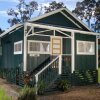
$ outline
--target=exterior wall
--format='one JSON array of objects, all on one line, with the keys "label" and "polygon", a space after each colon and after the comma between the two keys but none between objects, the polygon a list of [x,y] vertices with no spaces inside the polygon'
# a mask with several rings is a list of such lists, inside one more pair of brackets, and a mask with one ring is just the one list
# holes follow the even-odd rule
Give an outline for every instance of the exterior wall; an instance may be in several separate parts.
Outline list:
[{"label": "exterior wall", "polygon": [[50,16],[43,18],[34,22],[38,23],[49,24],[59,26],[72,28],[79,29],[79,28],[68,19],[63,15],[61,13],[58,13],[54,14]]},{"label": "exterior wall", "polygon": [[[49,57],[51,56],[48,54],[39,54],[39,56],[35,57],[37,56],[30,56],[30,54],[28,54],[27,59],[27,70],[30,71],[36,68],[37,66],[38,68],[38,64],[39,65],[43,62]],[[27,38],[29,39],[27,40],[31,40],[42,41],[50,41],[50,37],[40,36],[32,36]]]},{"label": "exterior wall", "polygon": [[4,37],[2,39],[2,50],[3,48],[2,53],[3,51],[2,60],[3,60],[2,63],[1,67],[6,68],[14,68],[20,66],[21,63],[22,65],[23,59],[23,54],[14,55],[14,42],[16,42],[22,40],[23,40],[23,28],[22,28],[18,30],[17,30],[10,34],[8,34]]},{"label": "exterior wall", "polygon": [[67,38],[64,38],[63,41],[62,45],[63,43],[63,54],[71,54],[71,39]]},{"label": "exterior wall", "polygon": [[[78,34],[80,33],[76,34],[75,35],[75,70],[83,70],[92,69],[96,69],[96,37],[97,36],[91,35]],[[90,41],[95,42],[95,55],[77,55],[77,50],[76,52],[77,48],[76,44],[77,46],[76,42],[77,40],[88,41]]]}]

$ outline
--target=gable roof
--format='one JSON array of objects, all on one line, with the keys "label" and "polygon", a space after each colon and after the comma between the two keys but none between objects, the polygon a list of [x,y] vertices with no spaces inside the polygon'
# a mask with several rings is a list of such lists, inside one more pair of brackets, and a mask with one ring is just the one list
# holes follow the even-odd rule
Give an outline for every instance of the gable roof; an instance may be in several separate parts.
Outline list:
[{"label": "gable roof", "polygon": [[[72,19],[70,19],[75,24],[79,27],[81,26],[81,28],[83,27],[84,28],[88,31],[91,32],[90,28],[87,26],[82,21],[72,14],[72,12],[70,11],[67,8],[60,8],[61,9],[56,10],[49,13],[47,13],[38,17],[33,18],[27,22],[31,22],[31,23],[47,17],[57,13],[59,13],[59,12],[62,13],[65,17],[68,17],[68,14]],[[12,32],[16,29],[16,30],[24,26],[23,24],[17,24],[9,28],[9,29],[8,29],[5,32],[0,35],[0,38],[7,34],[7,33]],[[72,20],[72,19],[74,19]]]},{"label": "gable roof", "polygon": [[[27,22],[34,22],[42,19],[48,17],[52,15],[60,12],[62,14],[66,17],[68,18],[75,24],[79,27],[82,28],[86,29],[87,31],[91,31],[91,29],[78,18],[72,14],[73,13],[66,8],[60,8],[60,9],[53,11],[49,13],[47,13],[43,15],[32,19]],[[72,18],[70,18],[70,17],[71,17]],[[82,27],[80,27],[80,26],[81,26]]]}]

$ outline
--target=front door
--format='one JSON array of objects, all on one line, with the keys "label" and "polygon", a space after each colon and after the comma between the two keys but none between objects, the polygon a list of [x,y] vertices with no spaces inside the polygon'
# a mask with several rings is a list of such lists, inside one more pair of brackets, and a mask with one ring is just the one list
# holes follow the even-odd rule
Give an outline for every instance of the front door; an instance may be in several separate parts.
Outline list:
[{"label": "front door", "polygon": [[54,55],[58,55],[62,54],[62,38],[60,37],[51,37],[51,54]]}]

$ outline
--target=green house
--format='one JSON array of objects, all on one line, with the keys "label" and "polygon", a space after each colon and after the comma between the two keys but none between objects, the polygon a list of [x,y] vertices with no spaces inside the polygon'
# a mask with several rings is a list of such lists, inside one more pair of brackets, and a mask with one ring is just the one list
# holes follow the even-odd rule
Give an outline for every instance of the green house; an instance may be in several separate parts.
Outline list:
[{"label": "green house", "polygon": [[100,35],[97,33],[92,32],[86,25],[73,15],[69,10],[65,8],[61,8],[61,9],[45,14],[36,18],[34,18],[23,24],[18,24],[13,26],[0,35],[0,51],[1,49],[0,58],[0,74],[1,76],[6,78],[12,82],[19,85],[23,84],[23,80],[24,78],[23,74],[27,73],[30,77],[27,77],[32,80],[31,85],[35,84],[37,86],[38,81],[43,81],[47,84],[47,88],[51,88],[55,82],[61,79],[66,79],[70,81],[73,85],[93,84],[97,82],[98,59],[98,38],[96,38]]}]

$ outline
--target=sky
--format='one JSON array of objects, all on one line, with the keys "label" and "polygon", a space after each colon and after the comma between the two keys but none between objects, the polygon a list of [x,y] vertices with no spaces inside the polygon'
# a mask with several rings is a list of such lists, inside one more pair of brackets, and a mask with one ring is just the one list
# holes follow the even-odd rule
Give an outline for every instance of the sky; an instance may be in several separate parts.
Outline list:
[{"label": "sky", "polygon": [[[11,17],[7,15],[7,10],[11,8],[15,9],[16,11],[16,6],[18,5],[19,1],[17,0],[0,0],[0,28],[4,30],[5,30],[10,27],[10,26],[7,21],[10,17],[11,19]],[[57,2],[64,2],[64,3],[69,10],[71,11],[75,8],[76,4],[76,2],[80,1],[84,1],[82,0],[55,0]],[[40,5],[44,6],[45,4],[45,6],[49,4],[50,2],[55,1],[53,0],[36,0],[38,3],[40,7]],[[39,11],[37,11],[35,12],[33,17],[36,17],[39,13]],[[25,0],[27,3],[33,0]]]}]

